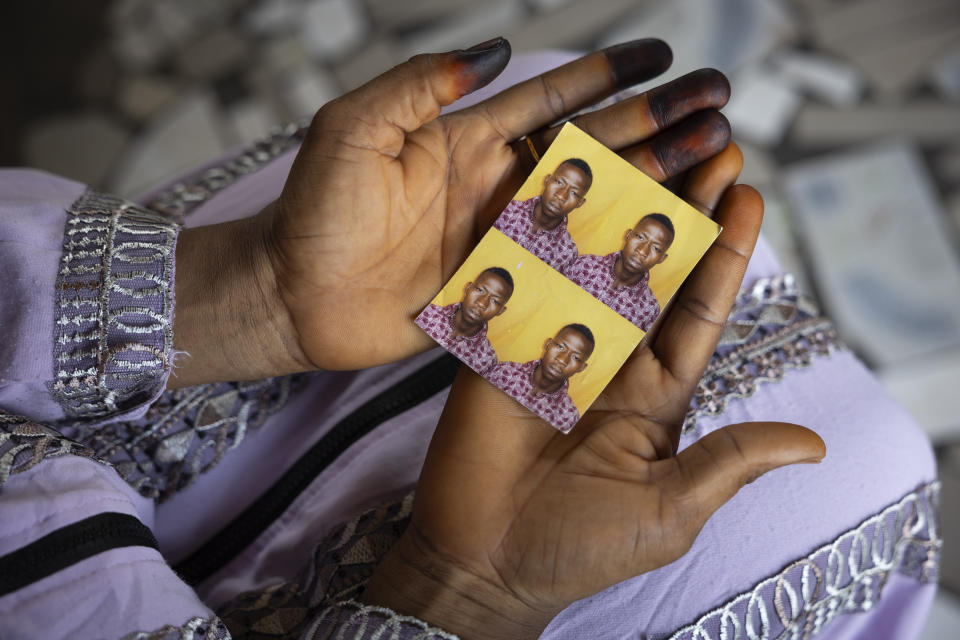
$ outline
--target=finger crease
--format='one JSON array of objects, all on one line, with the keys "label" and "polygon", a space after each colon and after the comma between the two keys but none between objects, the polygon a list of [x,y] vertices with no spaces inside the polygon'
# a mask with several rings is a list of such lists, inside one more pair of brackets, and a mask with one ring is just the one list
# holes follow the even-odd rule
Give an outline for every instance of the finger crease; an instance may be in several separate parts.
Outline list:
[{"label": "finger crease", "polygon": [[666,147],[657,145],[651,145],[650,148],[651,154],[661,175],[661,180],[667,179],[673,175],[672,171],[668,169],[669,154]]},{"label": "finger crease", "polygon": [[682,309],[699,320],[706,322],[722,329],[725,325],[725,319],[719,322],[712,317],[711,307],[698,298],[694,299],[682,298],[679,302]]},{"label": "finger crease", "polygon": [[660,96],[655,95],[647,97],[647,103],[648,111],[656,124],[658,129],[664,129],[668,127],[671,119],[669,111],[671,109],[666,100],[661,99]]},{"label": "finger crease", "polygon": [[684,199],[687,203],[701,211],[701,213],[711,215],[714,211],[714,207],[709,206],[700,200],[696,198],[684,197]]},{"label": "finger crease", "polygon": [[489,104],[483,102],[476,106],[481,109],[491,127],[499,134],[502,140],[507,141],[511,141],[506,129],[502,124],[498,116],[490,108]]},{"label": "finger crease", "polygon": [[542,75],[537,77],[548,104],[552,112],[551,121],[555,121],[567,113],[566,105],[562,95],[556,87],[548,80],[546,76]]},{"label": "finger crease", "polygon": [[748,262],[750,256],[746,252],[742,251],[734,245],[727,243],[718,241],[715,243],[714,248],[724,250],[733,254],[742,260],[741,264],[738,260],[738,266],[742,267],[744,263]]}]

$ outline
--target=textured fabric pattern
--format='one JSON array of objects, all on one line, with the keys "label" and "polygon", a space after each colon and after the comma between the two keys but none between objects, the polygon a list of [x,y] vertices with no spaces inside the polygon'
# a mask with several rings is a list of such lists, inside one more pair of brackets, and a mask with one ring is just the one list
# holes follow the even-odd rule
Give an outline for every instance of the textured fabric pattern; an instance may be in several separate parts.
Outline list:
[{"label": "textured fabric pattern", "polygon": [[533,374],[541,360],[533,360],[525,363],[503,362],[493,369],[488,376],[488,380],[539,416],[565,433],[571,430],[580,417],[579,412],[568,393],[569,382],[565,381],[562,387],[556,391],[548,394],[535,392],[533,385]]},{"label": "textured fabric pattern", "polygon": [[879,600],[885,583],[892,572],[901,572],[923,582],[936,582],[941,541],[937,528],[937,506],[939,483],[934,482],[923,486],[860,525],[761,582],[752,590],[737,597],[724,606],[708,613],[695,623],[674,633],[669,640],[765,640],[814,637],[831,621],[841,614],[870,610]]},{"label": "textured fabric pattern", "polygon": [[829,356],[834,350],[844,348],[830,322],[821,316],[815,304],[799,292],[794,277],[788,275],[758,280],[751,288],[740,295],[731,313],[716,351],[698,385],[685,419],[684,432],[692,431],[701,417],[721,415],[731,400],[753,396],[759,384],[780,380],[787,369],[808,367],[815,357]]},{"label": "textured fabric pattern", "polygon": [[523,201],[511,201],[495,221],[494,227],[558,271],[563,271],[577,258],[578,252],[577,246],[567,230],[567,222],[565,218],[554,230],[540,230],[532,233],[531,228],[534,222],[533,211],[540,200],[539,196]]},{"label": "textured fabric pattern", "polygon": [[[92,455],[113,462],[119,474],[142,495],[162,501],[188,486],[241,443],[249,429],[259,427],[267,417],[283,407],[305,375],[250,382],[203,385],[162,394],[138,420],[101,422],[95,419],[124,412],[126,408],[157,398],[169,373],[172,344],[172,307],[173,249],[182,208],[167,208],[162,215],[107,195],[87,192],[69,209],[58,283],[56,373],[53,394],[71,417],[80,419],[64,433],[92,450]],[[294,127],[275,142],[264,143],[242,156],[265,161],[265,155],[296,144],[298,129]],[[195,204],[212,195],[189,191]],[[246,161],[234,160],[235,170],[251,167]]]},{"label": "textured fabric pattern", "polygon": [[56,327],[52,392],[68,416],[89,419],[120,413],[151,400],[159,394],[169,373],[172,344],[172,287],[174,248],[178,227],[176,222],[115,197],[87,191],[68,211],[60,270],[57,282]]},{"label": "textured fabric pattern", "polygon": [[354,601],[347,601],[335,604],[323,611],[319,617],[303,636],[303,640],[326,640],[330,638],[340,638],[352,640],[458,640],[459,636],[448,633],[411,616],[400,615],[385,607],[363,605]]},{"label": "textured fabric pattern", "polygon": [[207,384],[165,392],[141,419],[108,423],[91,432],[83,434],[83,442],[94,450],[97,456],[111,462],[123,478],[140,494],[161,502],[193,484],[199,476],[216,466],[228,452],[239,446],[249,431],[260,427],[268,417],[283,407],[311,374],[290,376],[247,382]]},{"label": "textured fabric pattern", "polygon": [[[886,578],[894,571],[927,582],[936,580],[941,540],[938,533],[936,515],[939,483],[924,485],[855,528],[759,583],[756,587],[673,634],[669,640],[764,640],[814,637],[831,620],[844,613],[867,610],[880,599]],[[369,637],[363,634],[389,622],[388,631],[406,633],[413,619],[393,620],[383,613],[359,615],[342,628],[335,625],[346,620],[336,606],[321,611],[319,621],[307,624],[328,602],[358,597],[376,565],[404,531],[410,517],[413,494],[400,501],[371,510],[341,526],[315,548],[310,566],[304,569],[296,581],[242,596],[220,612],[237,639],[265,640],[309,628],[304,637],[334,637],[313,634],[337,628],[349,629],[345,638]],[[357,614],[359,605],[344,604],[345,608]]]},{"label": "textured fabric pattern", "polygon": [[643,331],[647,331],[660,313],[660,305],[649,287],[649,272],[644,275],[639,282],[631,286],[612,287],[615,277],[614,266],[621,252],[617,251],[603,256],[588,254],[579,257],[565,273],[568,278]]},{"label": "textured fabric pattern", "polygon": [[90,448],[68,439],[53,429],[25,419],[0,412],[0,491],[10,476],[27,471],[46,459],[68,455],[74,455],[93,459],[102,463]]},{"label": "textured fabric pattern", "polygon": [[266,640],[279,637],[299,637],[310,622],[326,607],[332,603],[358,597],[379,561],[395,543],[406,528],[412,511],[413,493],[398,501],[374,508],[339,526],[314,548],[309,562],[293,581],[276,585],[265,590],[242,594],[218,610],[236,640]]},{"label": "textured fabric pattern", "polygon": [[485,374],[497,364],[498,360],[497,355],[487,337],[487,325],[485,324],[478,333],[472,336],[461,336],[451,337],[454,316],[460,306],[460,302],[442,307],[431,303],[415,320],[416,324],[441,345],[478,373]]},{"label": "textured fabric pattern", "polygon": [[146,207],[164,215],[181,218],[242,177],[258,171],[277,157],[299,145],[305,135],[309,122],[291,123],[275,128],[263,139],[249,146],[227,162],[208,168],[192,179],[178,182],[149,197]]},{"label": "textured fabric pattern", "polygon": [[231,636],[226,627],[216,616],[209,618],[194,617],[181,626],[166,626],[150,632],[136,632],[123,636],[122,640],[231,640]]}]

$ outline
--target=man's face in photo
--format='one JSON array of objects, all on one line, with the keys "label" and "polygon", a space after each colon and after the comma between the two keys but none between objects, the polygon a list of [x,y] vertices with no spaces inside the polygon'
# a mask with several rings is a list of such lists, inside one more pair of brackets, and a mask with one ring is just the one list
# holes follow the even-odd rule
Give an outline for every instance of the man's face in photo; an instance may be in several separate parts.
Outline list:
[{"label": "man's face in photo", "polygon": [[640,274],[648,272],[651,268],[664,261],[667,256],[667,251],[673,240],[673,236],[664,225],[652,218],[646,218],[638,222],[634,228],[627,231],[624,237],[624,245],[621,251],[622,266],[627,273]]},{"label": "man's face in photo", "polygon": [[460,311],[462,316],[469,324],[476,325],[484,324],[493,318],[503,313],[506,309],[506,303],[512,294],[513,289],[503,278],[495,273],[487,271],[483,273],[472,282],[467,283],[461,303]]},{"label": "man's face in photo", "polygon": [[558,166],[554,173],[546,175],[540,203],[541,208],[546,217],[552,219],[565,218],[571,212],[582,205],[585,201],[585,195],[591,184],[591,178],[581,169],[571,164],[565,163]]},{"label": "man's face in photo", "polygon": [[577,330],[570,328],[563,328],[555,337],[546,340],[540,365],[543,378],[549,382],[562,382],[586,368],[588,359],[593,350],[593,346],[589,340]]}]

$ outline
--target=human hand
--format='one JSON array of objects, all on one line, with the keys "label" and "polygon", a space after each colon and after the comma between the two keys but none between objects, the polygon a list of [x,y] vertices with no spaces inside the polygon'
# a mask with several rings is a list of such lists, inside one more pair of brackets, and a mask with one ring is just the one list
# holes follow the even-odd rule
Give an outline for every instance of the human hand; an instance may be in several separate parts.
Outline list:
[{"label": "human hand", "polygon": [[687,552],[707,518],[747,482],[776,467],[796,462],[817,461],[826,454],[821,438],[803,427],[780,423],[745,423],[717,430],[676,454],[683,418],[696,385],[713,352],[739,288],[760,227],[763,201],[750,186],[730,187],[741,167],[740,151],[734,145],[690,173],[684,192],[686,199],[714,216],[724,229],[663,316],[655,335],[651,333],[569,435],[563,435],[463,366],[455,382],[428,453],[418,487],[410,526],[376,571],[362,599],[418,617],[465,638],[535,638],[558,612],[571,603],[630,577],[666,565]]},{"label": "human hand", "polygon": [[[490,82],[505,67],[510,51],[507,42],[499,39],[464,51],[418,56],[318,110],[279,199],[253,220],[184,231],[178,249],[176,348],[193,353],[170,386],[214,380],[262,377],[312,368],[342,369],[366,367],[392,361],[429,348],[433,343],[412,321],[468,254],[533,166],[523,135],[529,135],[542,152],[560,129],[549,125],[668,68],[672,57],[668,47],[658,40],[640,40],[594,53],[514,87],[472,107],[439,117],[441,107]],[[658,180],[664,180],[719,152],[729,141],[729,125],[716,109],[726,103],[730,86],[719,72],[702,69],[644,94],[573,120],[577,125]],[[221,286],[209,279],[210,272],[226,274],[230,282]]]}]

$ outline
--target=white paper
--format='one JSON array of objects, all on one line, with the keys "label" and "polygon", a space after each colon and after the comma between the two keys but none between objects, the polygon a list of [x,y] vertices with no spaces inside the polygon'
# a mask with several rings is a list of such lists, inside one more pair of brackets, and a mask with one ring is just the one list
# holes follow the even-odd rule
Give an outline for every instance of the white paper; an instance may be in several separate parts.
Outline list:
[{"label": "white paper", "polygon": [[845,339],[872,363],[882,367],[960,345],[960,268],[929,178],[915,150],[907,144],[893,142],[793,165],[784,172],[784,185],[804,241],[821,297]]}]

